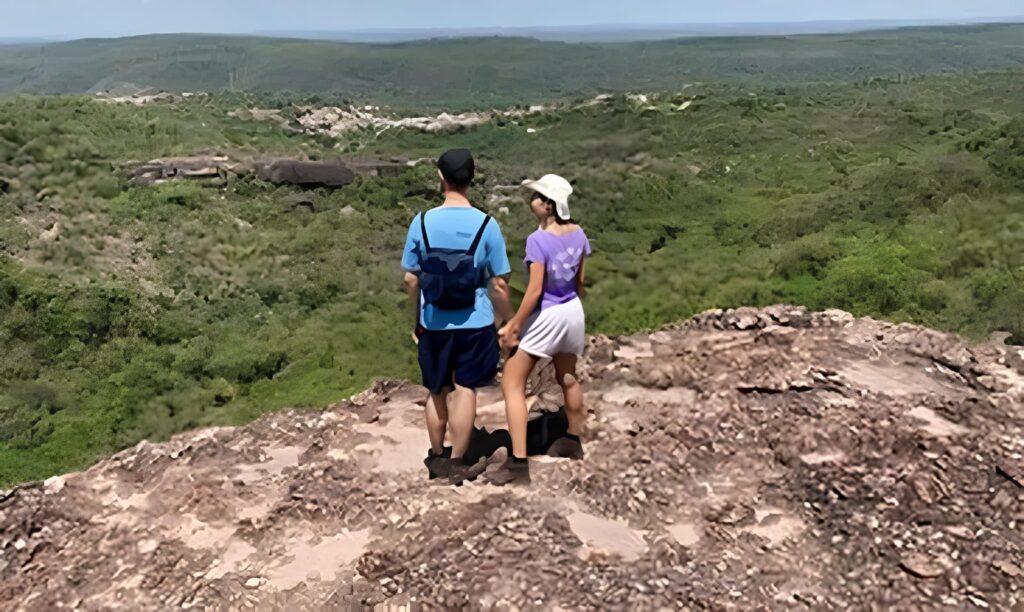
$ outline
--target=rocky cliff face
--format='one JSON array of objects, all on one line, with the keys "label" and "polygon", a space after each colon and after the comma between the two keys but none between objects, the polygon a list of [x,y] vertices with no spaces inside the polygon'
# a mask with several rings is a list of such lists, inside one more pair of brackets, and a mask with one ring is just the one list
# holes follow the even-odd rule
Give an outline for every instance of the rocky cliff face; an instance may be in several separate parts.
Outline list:
[{"label": "rocky cliff face", "polygon": [[[1012,609],[1024,605],[1024,365],[1020,350],[995,344],[971,347],[956,337],[913,326],[781,307],[705,313],[677,327],[642,336],[592,339],[583,369],[591,417],[584,462],[535,460],[531,488],[500,488],[480,482],[457,488],[428,482],[421,460],[427,446],[420,422],[422,389],[389,381],[326,411],[276,413],[243,428],[203,429],[162,444],[143,443],[82,472],[0,493],[0,598],[6,609],[161,609],[487,607],[599,609],[677,607],[729,609],[899,607]],[[481,423],[493,428],[505,420],[497,390],[482,394]],[[541,376],[537,384],[538,408],[552,402]]]}]

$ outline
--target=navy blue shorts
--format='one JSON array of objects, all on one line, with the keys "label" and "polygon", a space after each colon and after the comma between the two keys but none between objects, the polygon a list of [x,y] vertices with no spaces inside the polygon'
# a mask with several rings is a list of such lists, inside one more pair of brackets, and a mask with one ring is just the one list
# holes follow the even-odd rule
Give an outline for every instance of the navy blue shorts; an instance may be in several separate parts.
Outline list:
[{"label": "navy blue shorts", "polygon": [[500,355],[497,333],[495,326],[491,325],[483,328],[448,330],[425,330],[419,338],[419,360],[424,386],[437,395],[445,388],[453,389],[455,384],[466,388],[475,389],[493,384],[497,374]]}]

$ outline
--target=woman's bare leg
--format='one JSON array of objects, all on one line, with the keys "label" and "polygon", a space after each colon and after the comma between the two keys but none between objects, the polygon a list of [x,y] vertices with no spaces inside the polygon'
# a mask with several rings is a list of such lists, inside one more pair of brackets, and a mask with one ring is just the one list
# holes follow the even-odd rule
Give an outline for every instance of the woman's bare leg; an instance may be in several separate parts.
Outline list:
[{"label": "woman's bare leg", "polygon": [[579,436],[583,433],[586,416],[583,404],[583,396],[582,387],[578,380],[576,372],[577,356],[573,354],[557,354],[553,359],[557,382],[562,389],[568,422],[568,433]]},{"label": "woman's bare leg", "polygon": [[509,430],[512,440],[512,453],[514,457],[525,459],[527,455],[527,445],[526,441],[528,413],[526,401],[526,380],[539,359],[523,351],[519,350],[506,361],[502,381],[502,389],[504,397]]}]

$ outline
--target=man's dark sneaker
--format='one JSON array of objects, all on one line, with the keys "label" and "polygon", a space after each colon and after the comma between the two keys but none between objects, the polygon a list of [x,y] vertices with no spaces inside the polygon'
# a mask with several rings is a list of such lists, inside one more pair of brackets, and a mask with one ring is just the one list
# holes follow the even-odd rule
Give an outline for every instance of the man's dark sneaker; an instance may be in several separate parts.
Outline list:
[{"label": "man's dark sneaker", "polygon": [[584,452],[582,444],[578,437],[572,436],[566,436],[559,439],[552,443],[546,454],[552,457],[567,458],[575,460],[582,460],[584,457]]},{"label": "man's dark sneaker", "polygon": [[471,465],[460,458],[450,460],[450,471],[448,475],[449,483],[456,486],[461,486],[465,482],[472,482],[485,470],[487,465],[485,461],[479,461]]},{"label": "man's dark sneaker", "polygon": [[513,485],[529,485],[531,481],[528,460],[509,457],[509,459],[496,471],[488,475],[488,481],[493,484],[498,486]]},{"label": "man's dark sneaker", "polygon": [[429,479],[444,478],[448,477],[450,470],[452,447],[444,447],[441,454],[436,454],[429,448],[427,458],[424,459],[424,463],[428,470]]}]

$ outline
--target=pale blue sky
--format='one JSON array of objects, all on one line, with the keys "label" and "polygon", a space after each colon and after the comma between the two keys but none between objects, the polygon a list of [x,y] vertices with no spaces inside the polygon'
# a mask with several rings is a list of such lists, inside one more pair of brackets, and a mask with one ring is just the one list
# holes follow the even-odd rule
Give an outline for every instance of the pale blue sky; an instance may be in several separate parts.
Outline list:
[{"label": "pale blue sky", "polygon": [[779,0],[479,0],[473,1],[409,0],[0,0],[0,37],[76,36],[93,35],[104,36],[164,32],[249,32],[265,30],[348,30],[374,28],[449,28],[548,26],[615,24],[779,22],[831,20],[900,19],[952,20],[991,17],[1024,16],[1024,0]]}]

